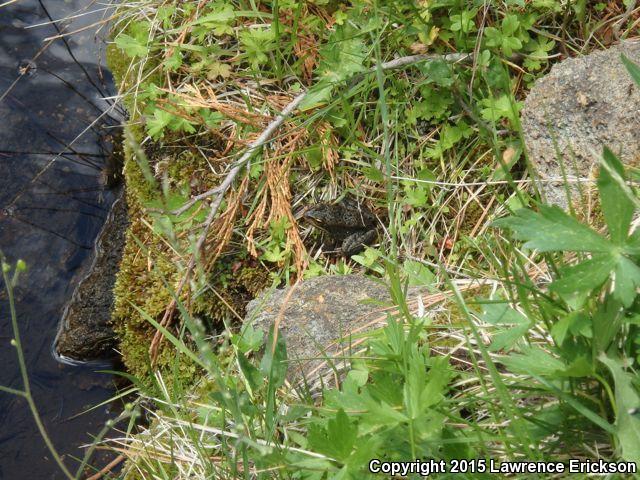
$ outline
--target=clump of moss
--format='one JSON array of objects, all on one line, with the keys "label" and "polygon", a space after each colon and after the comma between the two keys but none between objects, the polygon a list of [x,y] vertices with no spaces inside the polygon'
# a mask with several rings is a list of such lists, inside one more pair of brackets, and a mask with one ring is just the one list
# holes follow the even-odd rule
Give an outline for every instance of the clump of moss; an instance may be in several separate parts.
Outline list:
[{"label": "clump of moss", "polygon": [[[150,373],[149,346],[157,329],[145,318],[145,314],[160,322],[172,298],[170,288],[176,288],[183,274],[174,257],[175,253],[161,236],[153,230],[154,221],[145,206],[160,194],[146,180],[130,146],[126,150],[124,171],[131,222],[123,258],[115,287],[115,306],[112,318],[114,327],[120,338],[120,346],[125,364],[130,372],[144,381]],[[237,314],[242,315],[246,304],[259,291],[269,285],[269,275],[266,269],[255,262],[244,260],[237,253],[231,252],[225,258],[218,261],[209,275],[209,281],[215,292],[209,288],[188,303],[193,314],[204,318],[214,331]],[[190,182],[193,175],[203,168],[202,160],[183,151],[175,157],[167,156],[166,150],[148,148],[149,160],[155,171],[164,170],[170,184],[179,185]],[[195,365],[182,361],[179,372],[173,370],[176,349],[166,341],[161,344],[156,366],[170,375],[178,373],[182,383],[191,383],[197,371]],[[135,127],[128,126],[130,135],[140,134]],[[157,152],[162,152],[160,159]]]},{"label": "clump of moss", "polygon": [[215,274],[210,277],[210,287],[195,300],[193,307],[194,313],[204,318],[211,329],[216,330],[223,326],[224,321],[233,321],[244,315],[247,303],[251,300],[261,291],[268,287],[271,282],[269,273],[266,269],[251,261],[242,260],[235,254],[229,260],[217,262]]},{"label": "clump of moss", "polygon": [[[124,175],[129,214],[131,220],[122,261],[114,289],[115,301],[112,322],[120,340],[120,350],[127,369],[144,383],[150,382],[150,368],[149,347],[156,330],[144,315],[160,321],[172,299],[170,288],[176,288],[182,274],[174,258],[175,254],[160,235],[153,231],[154,220],[145,208],[162,194],[144,175],[140,160],[147,161],[156,176],[161,177],[169,188],[191,188],[194,181],[211,181],[207,176],[208,164],[199,153],[188,148],[165,148],[157,142],[146,144],[144,150],[145,159],[135,158],[141,153],[138,148],[145,136],[144,129],[131,104],[131,99],[125,95],[123,101],[132,116],[125,129],[124,156]],[[233,268],[239,258],[231,253],[225,261],[218,261],[210,275],[218,296],[209,290],[193,300],[192,313],[205,317],[212,327],[217,328],[235,312],[243,312],[246,304],[254,295],[268,284],[268,272],[258,265],[241,261],[241,268]],[[159,369],[169,376],[177,374],[182,384],[192,383],[197,372],[196,365],[181,360],[178,372],[174,370],[175,348],[167,341],[161,344],[156,364]],[[113,44],[107,47],[107,62],[121,90],[125,93],[134,83],[128,61]]]}]

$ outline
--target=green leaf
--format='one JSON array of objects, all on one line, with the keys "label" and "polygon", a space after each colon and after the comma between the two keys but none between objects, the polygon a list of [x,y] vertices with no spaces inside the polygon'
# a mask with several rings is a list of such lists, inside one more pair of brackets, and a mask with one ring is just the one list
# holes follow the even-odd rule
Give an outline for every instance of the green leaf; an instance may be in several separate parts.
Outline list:
[{"label": "green leaf", "polygon": [[305,111],[319,106],[328,103],[331,98],[333,90],[333,85],[327,80],[322,80],[312,87],[305,96],[300,105],[300,110]]},{"label": "green leaf", "polygon": [[326,430],[318,425],[310,425],[308,433],[308,439],[310,447],[337,460],[346,461],[352,452],[357,436],[358,428],[356,424],[352,424],[349,419],[344,410],[340,409],[334,418],[328,420]]},{"label": "green leaf", "polygon": [[483,305],[483,312],[480,317],[484,322],[501,327],[494,336],[489,351],[495,351],[512,348],[517,342],[530,328],[530,321],[524,316],[506,303],[493,303]]},{"label": "green leaf", "polygon": [[263,377],[258,369],[250,363],[243,353],[237,352],[236,356],[240,370],[245,380],[250,394],[252,395],[262,384]]},{"label": "green leaf", "polygon": [[637,291],[640,286],[640,268],[633,262],[622,255],[619,260],[615,271],[613,296],[622,303],[624,307],[630,307],[637,295]]},{"label": "green leaf", "polygon": [[420,407],[424,410],[437,404],[442,401],[446,392],[452,373],[449,367],[449,357],[432,357],[432,365],[428,373],[428,382],[424,387],[420,394]]},{"label": "green leaf", "polygon": [[520,23],[518,16],[514,14],[506,15],[502,22],[502,33],[509,36],[514,34],[518,30]]},{"label": "green leaf", "polygon": [[379,168],[371,166],[367,166],[362,169],[362,173],[364,174],[366,178],[370,180],[381,184],[384,180],[384,174]]},{"label": "green leaf", "polygon": [[496,122],[504,118],[513,123],[517,120],[518,114],[522,107],[522,102],[517,102],[509,95],[504,94],[497,98],[483,98],[480,103],[486,107],[481,109],[481,115],[484,119]]},{"label": "green leaf", "polygon": [[245,323],[240,333],[241,334],[232,334],[231,339],[232,343],[237,347],[239,351],[246,354],[252,351],[257,351],[263,343],[264,334],[262,330],[254,328],[251,323]]},{"label": "green leaf", "polygon": [[590,319],[582,312],[578,311],[573,311],[562,318],[555,324],[554,324],[551,330],[551,334],[558,345],[562,345],[568,334],[572,334],[573,336],[580,335],[586,336],[589,338],[593,336],[584,331],[586,326],[589,332],[591,331]]},{"label": "green leaf", "polygon": [[506,56],[511,56],[514,50],[519,50],[522,48],[522,44],[521,40],[515,37],[505,37],[503,40],[502,47],[503,51]]},{"label": "green leaf", "polygon": [[552,283],[550,288],[566,300],[575,295],[579,295],[587,293],[601,286],[609,277],[616,267],[616,258],[611,255],[604,254],[595,256],[583,262],[573,266],[567,267],[561,270],[559,278]]},{"label": "green leaf", "polygon": [[640,463],[640,417],[637,412],[640,410],[640,397],[637,389],[634,385],[635,376],[625,371],[620,360],[610,358],[603,354],[598,359],[607,366],[611,372],[615,383],[615,395],[617,411],[615,425],[618,444],[622,450],[621,455],[624,460]]},{"label": "green leaf", "polygon": [[640,229],[636,229],[627,240],[624,247],[624,254],[634,256],[640,255]]},{"label": "green leaf", "polygon": [[625,66],[631,76],[637,85],[640,87],[640,66],[639,66],[630,60],[623,54],[621,56],[621,60]]},{"label": "green leaf", "polygon": [[368,407],[368,412],[362,420],[363,424],[368,424],[375,427],[384,426],[392,426],[407,422],[409,418],[399,410],[393,407],[386,402],[382,401],[376,402],[372,400]]},{"label": "green leaf", "polygon": [[476,8],[471,10],[464,10],[459,14],[455,14],[450,17],[451,23],[450,30],[455,32],[460,31],[466,33],[477,30],[475,23],[475,18],[477,14],[478,10]]},{"label": "green leaf", "polygon": [[512,308],[506,303],[489,303],[484,305],[483,306],[483,311],[480,317],[483,321],[492,325],[529,325],[529,319],[516,310]]},{"label": "green leaf", "polygon": [[285,342],[283,336],[278,334],[274,349],[273,340],[274,332],[272,328],[265,344],[265,352],[260,365],[260,369],[264,376],[268,378],[271,386],[276,388],[282,385],[285,381],[287,370],[287,354]]},{"label": "green leaf", "polygon": [[183,61],[182,54],[178,48],[173,51],[172,55],[164,60],[164,64],[169,71],[176,71],[181,66]]},{"label": "green leaf", "polygon": [[269,60],[269,55],[275,46],[276,39],[274,30],[270,27],[264,28],[244,30],[240,32],[239,38],[244,50],[245,55],[250,62],[253,68],[257,70],[260,66]]},{"label": "green leaf", "polygon": [[508,369],[514,373],[521,373],[533,375],[548,376],[553,376],[565,369],[565,364],[560,360],[543,350],[537,347],[527,347],[522,349],[522,354],[512,354],[506,357],[502,357],[500,360]]},{"label": "green leaf", "polygon": [[355,74],[365,72],[364,61],[367,57],[367,53],[363,39],[359,37],[351,38],[346,38],[343,34],[329,40],[337,43],[331,43],[320,51],[322,61],[320,66],[321,76],[328,79],[334,83],[349,79]]},{"label": "green leaf", "polygon": [[171,123],[173,119],[173,115],[167,111],[156,108],[153,112],[153,117],[147,119],[146,124],[146,128],[148,133],[154,140],[158,140],[159,138],[163,137],[164,133],[164,129]]},{"label": "green leaf", "polygon": [[211,61],[208,66],[206,75],[209,80],[214,80],[219,77],[224,79],[228,78],[231,74],[232,69],[230,65],[223,63],[215,61]]},{"label": "green leaf", "polygon": [[215,35],[221,36],[219,35],[232,34],[233,32],[232,23],[235,18],[235,14],[232,6],[227,4],[220,9],[217,9],[212,12],[205,15],[192,22],[192,25],[202,25],[208,29],[212,29]]},{"label": "green leaf", "polygon": [[558,372],[558,376],[575,378],[589,377],[593,375],[594,371],[592,363],[586,356],[580,356],[574,360],[562,371]]},{"label": "green leaf", "polygon": [[503,228],[507,228],[513,231],[515,238],[526,241],[524,247],[538,250],[542,252],[559,251],[592,252],[610,253],[613,247],[608,240],[570,216],[558,206],[541,205],[539,214],[526,208],[519,210],[512,216],[495,221],[494,225]]},{"label": "green leaf", "polygon": [[425,63],[419,67],[421,71],[425,76],[427,82],[443,87],[450,87],[454,81],[452,66],[447,62],[443,60],[434,60]]},{"label": "green leaf", "polygon": [[503,330],[496,334],[493,338],[488,351],[493,351],[508,350],[514,347],[517,342],[528,332],[530,326],[528,325],[520,325]]},{"label": "green leaf", "polygon": [[133,58],[138,57],[143,57],[147,55],[148,51],[147,45],[139,41],[135,38],[129,35],[124,33],[119,33],[115,40],[117,47],[124,51],[126,55]]},{"label": "green leaf", "polygon": [[624,320],[624,311],[621,307],[621,303],[611,295],[607,295],[603,301],[599,302],[597,309],[592,318],[593,330],[593,340],[595,352],[599,353],[607,350],[613,340],[619,332]]},{"label": "green leaf", "polygon": [[605,147],[603,153],[603,164],[600,169],[597,184],[600,196],[600,200],[605,220],[607,224],[612,242],[618,245],[623,245],[627,238],[629,229],[635,209],[631,200],[625,191],[624,179],[625,181],[624,166],[611,150]]},{"label": "green leaf", "polygon": [[420,262],[408,259],[404,261],[403,269],[408,278],[409,286],[420,286],[431,285],[436,281],[436,277],[429,267]]}]

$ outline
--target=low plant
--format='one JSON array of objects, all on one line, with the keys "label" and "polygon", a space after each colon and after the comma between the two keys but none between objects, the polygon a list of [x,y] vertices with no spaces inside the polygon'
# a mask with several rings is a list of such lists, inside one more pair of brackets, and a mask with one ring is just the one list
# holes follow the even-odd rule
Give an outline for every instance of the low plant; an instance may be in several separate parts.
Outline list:
[{"label": "low plant", "polygon": [[[513,269],[506,302],[486,305],[481,319],[501,329],[492,342],[492,350],[512,351],[499,360],[509,371],[530,377],[529,387],[558,399],[553,409],[560,411],[572,410],[610,435],[622,459],[640,462],[640,418],[636,414],[640,401],[637,367],[640,356],[640,343],[638,289],[640,285],[640,234],[632,223],[637,214],[640,204],[636,190],[628,184],[623,165],[611,151],[605,148],[597,184],[603,218],[608,232],[606,236],[580,222],[557,206],[541,205],[538,210],[521,209],[512,216],[496,221],[495,225],[512,232],[515,239],[526,241],[522,248],[549,255],[545,261],[555,273],[553,281],[542,289],[519,271]],[[541,336],[535,340],[529,332],[534,328],[539,329]],[[516,304],[521,308],[515,309],[508,305]]]}]

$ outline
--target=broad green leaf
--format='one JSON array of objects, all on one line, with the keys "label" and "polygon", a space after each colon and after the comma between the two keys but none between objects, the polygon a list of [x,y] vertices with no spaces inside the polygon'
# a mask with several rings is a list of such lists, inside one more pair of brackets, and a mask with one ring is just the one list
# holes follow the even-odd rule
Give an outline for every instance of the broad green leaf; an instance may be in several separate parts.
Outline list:
[{"label": "broad green leaf", "polygon": [[583,262],[573,266],[567,267],[561,270],[559,278],[551,284],[550,288],[566,300],[572,296],[587,293],[601,286],[609,277],[609,276],[616,267],[616,258],[607,254],[595,256]]},{"label": "broad green leaf", "polygon": [[519,312],[512,308],[506,303],[484,304],[481,318],[484,322],[501,327],[493,337],[489,351],[497,351],[512,348],[516,343],[530,328],[530,323],[528,319]]},{"label": "broad green leaf", "polygon": [[383,435],[374,435],[364,439],[360,436],[357,441],[354,450],[349,458],[348,458],[346,466],[350,473],[350,478],[357,480],[362,478],[362,467],[368,464],[371,459],[374,458],[385,438]]},{"label": "broad green leaf", "polygon": [[403,392],[404,394],[404,402],[407,413],[414,419],[421,413],[422,409],[421,394],[427,382],[427,376],[426,372],[425,359],[415,344],[411,344],[408,350],[408,354],[405,362],[408,368],[405,379]]},{"label": "broad green leaf", "polygon": [[620,302],[613,296],[607,296],[604,301],[599,304],[597,309],[592,318],[594,335],[593,339],[595,351],[599,353],[607,350],[612,341],[619,331],[624,319],[624,311]]},{"label": "broad green leaf", "polygon": [[516,239],[526,240],[525,247],[538,250],[542,252],[559,251],[592,252],[610,253],[613,247],[608,240],[591,229],[587,226],[582,224],[568,214],[558,206],[540,205],[540,213],[527,209],[521,209],[511,216],[493,222],[496,226],[512,230]]},{"label": "broad green leaf", "polygon": [[561,318],[556,324],[554,324],[551,330],[551,334],[558,345],[562,345],[568,334],[570,333],[574,335],[582,334],[581,330],[583,329],[585,324],[590,325],[589,318],[582,312],[578,311],[574,311]]},{"label": "broad green leaf", "polygon": [[376,402],[373,399],[368,406],[368,413],[363,416],[362,423],[376,427],[383,426],[391,426],[400,424],[408,421],[409,419],[405,414],[385,402]]},{"label": "broad green leaf", "polygon": [[521,373],[533,375],[548,376],[552,376],[565,369],[566,365],[560,360],[541,349],[537,347],[527,347],[522,349],[522,353],[518,354],[512,354],[505,357],[501,357],[500,361],[513,373]]},{"label": "broad green leaf", "polygon": [[330,82],[325,80],[326,81],[321,81],[309,90],[300,104],[300,110],[303,111],[309,110],[328,103],[331,98],[334,86]]},{"label": "broad green leaf", "polygon": [[638,390],[634,385],[635,375],[632,375],[624,370],[620,360],[610,358],[603,354],[598,359],[607,366],[611,372],[615,383],[615,395],[617,410],[615,425],[618,442],[621,449],[621,455],[624,460],[640,463],[640,417],[637,412],[640,410],[640,396]]},{"label": "broad green leaf", "polygon": [[613,296],[621,302],[624,307],[630,307],[637,295],[637,291],[640,286],[640,268],[634,262],[623,256],[621,256],[615,271]]},{"label": "broad green leaf", "polygon": [[235,18],[235,14],[231,5],[225,5],[224,7],[202,16],[192,22],[191,25],[196,25],[208,23],[227,23]]},{"label": "broad green leaf", "polygon": [[425,76],[428,83],[432,83],[442,87],[449,87],[454,83],[453,71],[450,64],[441,60],[434,60],[422,64],[419,68]]},{"label": "broad green leaf", "polygon": [[254,29],[246,30],[242,30],[239,35],[240,42],[242,43],[244,54],[249,60],[253,69],[257,70],[259,66],[265,63],[269,60],[269,56],[275,45],[276,36],[273,29],[271,27],[267,28]]},{"label": "broad green leaf", "polygon": [[494,325],[518,325],[529,324],[529,319],[516,310],[512,308],[506,303],[492,303],[483,305],[483,312],[480,318],[485,322]]},{"label": "broad green leaf", "polygon": [[343,409],[350,412],[355,411],[366,412],[371,406],[372,400],[366,388],[360,393],[356,380],[352,377],[347,377],[343,383],[341,390],[333,389],[326,390],[324,393],[324,401],[326,406],[336,409]]},{"label": "broad green leaf", "polygon": [[[609,231],[611,241],[617,245],[623,245],[627,238],[630,225],[634,211],[634,206],[624,189],[624,168],[619,159],[615,156],[611,150],[605,147],[603,153],[603,166],[601,166],[597,183],[600,196],[600,200],[603,212]],[[616,174],[616,177],[612,176],[612,172]]]},{"label": "broad green leaf", "polygon": [[232,69],[230,65],[221,62],[211,61],[207,69],[207,78],[210,80],[214,80],[219,77],[224,79],[228,78],[231,74]]},{"label": "broad green leaf", "polygon": [[290,463],[291,466],[300,468],[302,470],[319,471],[330,472],[334,467],[333,463],[329,460],[321,458],[309,457],[304,457],[300,460],[296,461]]},{"label": "broad green leaf", "polygon": [[624,247],[624,253],[628,255],[635,256],[640,255],[640,229],[636,229],[628,238]]},{"label": "broad green leaf", "polygon": [[505,16],[502,22],[502,33],[505,35],[511,35],[516,32],[520,25],[520,22],[518,16],[514,14],[510,14]]},{"label": "broad green leaf", "polygon": [[558,375],[564,377],[569,377],[578,378],[592,376],[594,373],[593,366],[591,362],[588,358],[584,356],[580,356],[574,360],[562,371],[557,372]]},{"label": "broad green leaf", "polygon": [[544,385],[557,396],[585,417],[608,433],[613,434],[615,431],[614,427],[609,424],[606,419],[603,418],[580,402],[577,398],[561,389],[556,386],[554,382],[537,375],[532,375],[533,378]]},{"label": "broad green leaf", "polygon": [[640,66],[630,60],[622,53],[621,59],[626,68],[636,84],[640,87]]},{"label": "broad green leaf", "polygon": [[264,332],[262,330],[254,328],[251,323],[245,323],[240,333],[238,334],[232,334],[231,339],[232,343],[237,347],[239,351],[246,354],[252,351],[257,351],[263,343]]},{"label": "broad green leaf", "polygon": [[403,265],[403,269],[408,278],[409,286],[422,286],[431,285],[436,281],[436,277],[429,267],[420,262],[406,259]]},{"label": "broad green leaf", "polygon": [[352,452],[357,436],[357,424],[351,422],[349,418],[343,410],[339,410],[336,414],[335,418],[329,419],[327,431],[329,440],[333,443],[333,448],[336,458],[346,460]]},{"label": "broad green leaf", "polygon": [[226,5],[220,9],[207,14],[199,18],[192,23],[193,26],[202,25],[208,29],[212,29],[214,34],[219,36],[233,33],[233,29],[231,25],[236,16],[231,5]]},{"label": "broad green leaf", "polygon": [[520,325],[512,327],[505,327],[495,335],[492,340],[489,350],[490,351],[510,350],[528,331],[530,327],[527,323],[527,325]]},{"label": "broad green leaf", "polygon": [[164,64],[169,71],[176,71],[182,65],[183,59],[182,54],[177,47],[173,52],[171,56],[170,56],[164,60]]}]

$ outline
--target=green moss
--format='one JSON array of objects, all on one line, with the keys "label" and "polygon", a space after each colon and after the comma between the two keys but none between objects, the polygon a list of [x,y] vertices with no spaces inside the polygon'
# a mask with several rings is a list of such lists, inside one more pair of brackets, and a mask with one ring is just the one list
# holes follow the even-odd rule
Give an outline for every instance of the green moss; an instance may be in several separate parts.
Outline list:
[{"label": "green moss", "polygon": [[208,289],[194,301],[193,308],[194,313],[204,318],[212,329],[223,328],[225,320],[232,322],[236,319],[235,315],[243,315],[247,303],[270,284],[270,278],[268,273],[264,268],[257,266],[240,262],[238,256],[233,256],[232,259],[237,261],[238,266],[234,273],[230,271],[230,261],[221,261],[216,265],[216,269],[209,281],[212,289]]},{"label": "green moss", "polygon": [[[176,287],[180,279],[173,252],[162,238],[152,231],[153,220],[144,207],[161,195],[155,186],[147,181],[135,155],[141,151],[133,146],[141,144],[146,132],[140,122],[129,122],[125,127],[125,138],[133,139],[133,144],[124,141],[124,175],[127,191],[127,200],[131,222],[121,265],[114,290],[115,304],[112,319],[115,330],[120,338],[120,348],[126,368],[148,386],[151,381],[149,347],[156,330],[141,312],[160,322],[172,298],[167,286]],[[212,327],[218,328],[234,316],[233,312],[243,313],[245,304],[260,290],[268,285],[269,280],[267,272],[257,265],[243,265],[233,272],[233,267],[239,260],[237,255],[231,255],[216,265],[215,271],[210,274],[210,280],[217,293],[208,290],[193,301],[193,313],[205,317]],[[161,143],[151,143],[145,146],[145,160],[156,174],[167,179],[170,188],[188,187],[195,180],[211,182],[208,165],[201,155],[186,148],[167,148]],[[157,366],[168,377],[178,374],[181,384],[191,384],[197,371],[194,365],[181,358],[179,370],[174,369],[176,350],[168,341],[163,341],[159,352]],[[128,77],[129,65],[115,46],[110,44],[107,54],[108,63],[123,92],[131,86]]]}]

